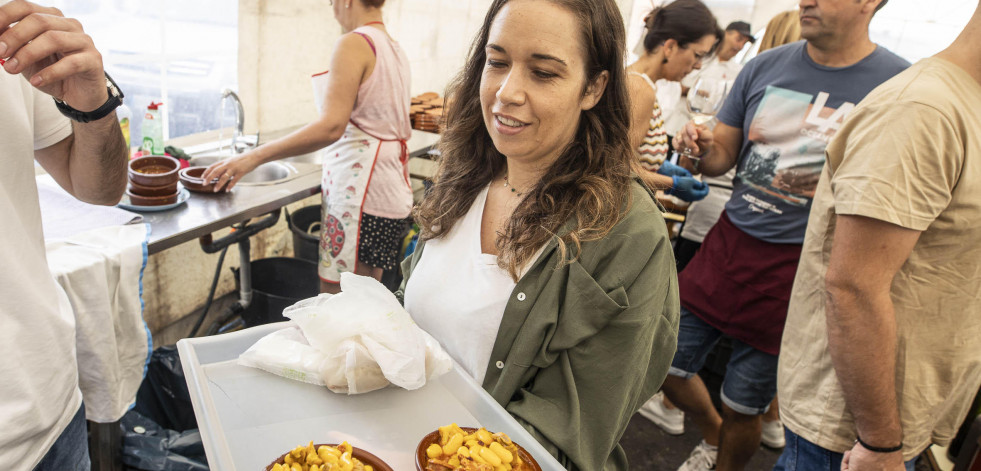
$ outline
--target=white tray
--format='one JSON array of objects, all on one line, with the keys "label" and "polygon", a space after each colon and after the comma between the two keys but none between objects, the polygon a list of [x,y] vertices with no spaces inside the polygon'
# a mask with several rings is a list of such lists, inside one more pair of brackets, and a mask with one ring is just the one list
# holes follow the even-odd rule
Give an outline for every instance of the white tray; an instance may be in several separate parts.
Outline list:
[{"label": "white tray", "polygon": [[179,340],[177,345],[209,465],[212,470],[260,471],[284,452],[311,440],[315,443],[340,443],[344,440],[379,457],[397,471],[415,471],[415,451],[420,439],[439,426],[455,422],[462,426],[483,426],[494,432],[505,432],[531,454],[545,471],[565,469],[468,375],[455,366],[453,370],[414,392],[392,387],[370,393],[350,396],[331,392],[325,388],[287,379],[256,369],[237,365],[237,357],[264,336],[290,324],[284,321],[217,336]]}]

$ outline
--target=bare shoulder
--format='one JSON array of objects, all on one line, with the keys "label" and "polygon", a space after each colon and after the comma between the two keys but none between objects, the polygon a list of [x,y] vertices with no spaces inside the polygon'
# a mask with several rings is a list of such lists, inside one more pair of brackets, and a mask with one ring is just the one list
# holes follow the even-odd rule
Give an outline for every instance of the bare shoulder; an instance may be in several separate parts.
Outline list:
[{"label": "bare shoulder", "polygon": [[653,103],[656,97],[655,92],[643,77],[637,75],[632,73],[627,73],[627,87],[630,98],[633,102],[644,103]]},{"label": "bare shoulder", "polygon": [[349,32],[339,37],[335,43],[334,56],[344,59],[346,61],[361,62],[366,64],[374,58],[374,53],[367,38],[355,32]]}]

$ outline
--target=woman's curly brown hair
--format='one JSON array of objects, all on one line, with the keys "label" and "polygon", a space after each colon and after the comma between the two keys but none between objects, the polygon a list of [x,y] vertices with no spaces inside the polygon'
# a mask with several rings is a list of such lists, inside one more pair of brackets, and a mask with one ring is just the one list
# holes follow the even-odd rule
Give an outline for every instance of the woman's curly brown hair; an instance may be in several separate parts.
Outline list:
[{"label": "woman's curly brown hair", "polygon": [[[625,36],[622,18],[613,0],[541,0],[556,3],[576,15],[580,29],[579,36],[586,52],[586,78],[582,94],[605,71],[610,75],[605,91],[593,109],[582,111],[574,140],[551,166],[534,188],[528,191],[510,217],[497,241],[498,264],[516,280],[520,271],[552,237],[559,236],[559,248],[564,265],[577,259],[582,242],[601,239],[621,220],[628,205],[632,154],[628,138],[629,106],[623,61]],[[472,46],[465,66],[450,85],[448,93],[447,127],[440,140],[441,157],[432,189],[413,213],[424,239],[438,238],[447,234],[457,221],[467,213],[479,192],[506,169],[506,159],[495,147],[483,121],[479,91],[486,58],[485,49],[493,20],[508,0],[494,0]],[[568,220],[573,222],[571,230],[558,234]]]}]

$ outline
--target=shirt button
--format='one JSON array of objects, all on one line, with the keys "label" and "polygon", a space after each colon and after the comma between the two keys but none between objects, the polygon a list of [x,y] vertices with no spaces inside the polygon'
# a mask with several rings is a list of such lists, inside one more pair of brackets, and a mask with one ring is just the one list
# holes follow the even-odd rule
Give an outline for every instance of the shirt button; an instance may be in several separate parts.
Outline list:
[{"label": "shirt button", "polygon": [[505,365],[503,361],[497,361],[496,363],[496,367],[499,369],[503,369]]},{"label": "shirt button", "polygon": [[521,292],[517,294],[517,297],[518,301],[523,301],[527,298],[526,297],[525,293]]}]

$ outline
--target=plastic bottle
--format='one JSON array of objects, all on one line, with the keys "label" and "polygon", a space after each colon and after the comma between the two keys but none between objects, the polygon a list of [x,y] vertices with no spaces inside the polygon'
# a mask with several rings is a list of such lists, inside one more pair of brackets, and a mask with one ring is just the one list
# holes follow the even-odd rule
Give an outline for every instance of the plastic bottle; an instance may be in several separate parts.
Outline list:
[{"label": "plastic bottle", "polygon": [[164,155],[164,150],[163,136],[161,119],[159,108],[164,103],[156,103],[152,102],[148,107],[142,123],[142,128],[143,140],[141,148],[144,155]]},{"label": "plastic bottle", "polygon": [[124,103],[116,109],[116,113],[127,149],[130,150],[130,154],[132,154],[131,139],[131,131],[130,127],[132,118],[132,112]]}]

